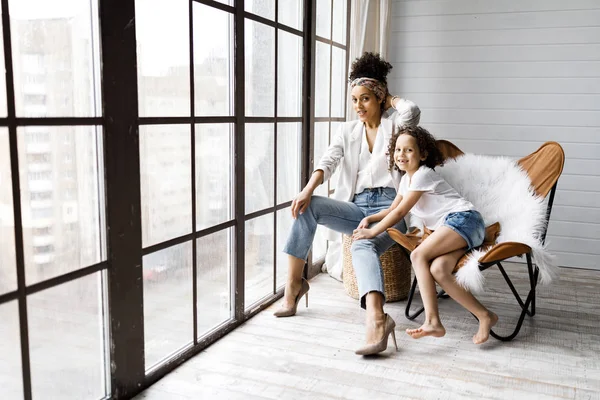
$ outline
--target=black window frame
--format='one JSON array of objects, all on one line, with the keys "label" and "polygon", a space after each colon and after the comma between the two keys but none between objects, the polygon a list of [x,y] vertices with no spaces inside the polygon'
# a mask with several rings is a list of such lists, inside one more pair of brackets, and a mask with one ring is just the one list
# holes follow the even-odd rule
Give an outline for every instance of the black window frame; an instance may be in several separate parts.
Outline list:
[{"label": "black window frame", "polygon": [[[236,0],[232,6],[213,0],[189,0],[190,24],[190,117],[140,117],[138,107],[138,79],[136,53],[135,0],[98,0],[99,8],[102,108],[101,117],[17,117],[16,111],[9,0],[1,0],[6,80],[7,116],[0,119],[0,127],[8,129],[13,208],[17,289],[0,295],[0,305],[17,301],[20,332],[22,375],[24,399],[32,399],[31,370],[27,300],[28,296],[100,272],[107,276],[108,317],[107,321],[110,337],[110,361],[114,368],[106,368],[111,389],[106,398],[128,398],[140,392],[274,302],[283,295],[283,288],[276,288],[276,267],[274,262],[273,291],[249,309],[244,303],[244,282],[245,225],[247,221],[288,208],[292,201],[277,204],[277,187],[275,183],[273,206],[246,215],[244,209],[245,127],[247,123],[273,123],[275,131],[275,177],[277,177],[277,127],[279,122],[297,122],[302,124],[300,168],[300,187],[307,183],[314,166],[314,124],[324,119],[315,117],[314,100],[315,88],[315,43],[321,41],[346,50],[346,73],[349,53],[351,0],[346,0],[346,45],[316,36],[316,0],[305,0],[302,31],[278,22],[279,0],[275,0],[275,19],[271,20],[245,11],[244,0]],[[17,128],[33,126],[93,126],[102,127],[105,195],[107,260],[30,285],[26,284],[19,168],[19,158]],[[192,233],[146,247],[142,246],[141,196],[140,187],[130,182],[140,182],[139,126],[158,124],[189,125],[191,130],[192,198]],[[183,349],[152,370],[145,370],[142,261],[144,256],[188,241],[192,242],[194,332],[192,345]],[[194,92],[193,3],[198,3],[230,13],[234,21],[235,52],[234,57],[234,115],[219,117],[195,116]],[[196,230],[195,145],[195,125],[208,123],[228,123],[233,125],[235,145],[234,216],[231,220],[203,230]],[[196,243],[198,239],[226,229],[235,230],[233,278],[232,289],[234,304],[232,318],[208,335],[198,338],[197,325]],[[258,22],[275,28],[275,81],[273,117],[245,117],[245,67],[244,30],[246,21]],[[278,117],[277,111],[278,34],[279,30],[303,37],[301,117]],[[317,273],[318,264],[310,256],[304,273],[311,276]],[[346,121],[346,115],[326,121]],[[333,31],[333,0],[330,25]],[[273,218],[274,232],[277,228],[277,218]],[[330,83],[331,79],[331,51],[330,47]],[[274,261],[277,249],[274,242]],[[331,88],[330,84],[330,112],[331,116]]]}]

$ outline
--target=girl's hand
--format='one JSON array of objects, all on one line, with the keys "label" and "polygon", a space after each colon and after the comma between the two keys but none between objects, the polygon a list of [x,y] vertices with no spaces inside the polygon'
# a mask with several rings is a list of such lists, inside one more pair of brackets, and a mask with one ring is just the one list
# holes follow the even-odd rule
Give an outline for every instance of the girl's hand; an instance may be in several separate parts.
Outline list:
[{"label": "girl's hand", "polygon": [[365,229],[369,227],[370,223],[368,217],[366,217],[362,219],[357,227],[357,229]]},{"label": "girl's hand", "polygon": [[298,194],[292,202],[291,207],[291,211],[293,219],[297,219],[298,215],[303,213],[309,205],[311,201],[312,192],[303,190]]},{"label": "girl's hand", "polygon": [[360,229],[355,229],[353,232],[353,237],[352,235],[353,240],[368,239],[375,237],[371,229],[364,229],[358,228]]}]

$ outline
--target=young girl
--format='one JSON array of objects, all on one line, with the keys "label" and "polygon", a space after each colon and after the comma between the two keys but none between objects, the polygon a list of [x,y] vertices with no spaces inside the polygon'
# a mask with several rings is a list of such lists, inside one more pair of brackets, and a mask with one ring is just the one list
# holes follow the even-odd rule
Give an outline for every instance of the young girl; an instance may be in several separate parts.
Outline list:
[{"label": "young girl", "polygon": [[[469,292],[457,284],[452,274],[458,260],[469,250],[482,244],[485,232],[484,222],[480,214],[469,201],[463,198],[433,169],[442,162],[442,156],[436,145],[434,137],[422,127],[407,127],[400,130],[392,136],[389,146],[390,169],[395,168],[403,172],[396,198],[390,207],[363,220],[353,234],[353,240],[365,239],[374,237],[404,218],[409,211],[422,220],[425,226],[434,231],[411,254],[412,265],[415,271],[426,315],[424,324],[419,328],[405,330],[409,335],[416,339],[425,336],[441,337],[445,335],[445,329],[439,318],[435,281],[441,286],[447,294],[477,317],[479,321],[479,328],[473,339],[474,344],[481,344],[488,340],[491,327],[495,325],[498,319],[497,315],[489,311]],[[366,227],[375,222],[380,222],[371,228]]]}]

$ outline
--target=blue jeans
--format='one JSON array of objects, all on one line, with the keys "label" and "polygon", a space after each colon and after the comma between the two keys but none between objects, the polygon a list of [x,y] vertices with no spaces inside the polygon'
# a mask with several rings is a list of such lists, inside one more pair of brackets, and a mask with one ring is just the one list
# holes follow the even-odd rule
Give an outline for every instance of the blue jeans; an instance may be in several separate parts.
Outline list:
[{"label": "blue jeans", "polygon": [[474,210],[449,213],[445,218],[443,225],[449,227],[460,235],[467,243],[468,251],[479,246],[483,243],[485,236],[485,226],[484,221],[480,213]]},{"label": "blue jeans", "polygon": [[[390,206],[396,195],[396,191],[392,188],[376,188],[366,190],[359,194],[355,195],[352,202],[341,201],[320,196],[312,196],[309,207],[294,221],[283,252],[306,261],[318,225],[322,225],[335,231],[350,235],[364,217],[374,214]],[[379,257],[395,243],[385,231],[373,239],[354,241],[351,248],[353,264],[357,281],[361,306],[365,308],[365,295],[373,291],[380,292],[385,298],[382,268]],[[407,228],[403,220],[393,227],[405,232]]]}]

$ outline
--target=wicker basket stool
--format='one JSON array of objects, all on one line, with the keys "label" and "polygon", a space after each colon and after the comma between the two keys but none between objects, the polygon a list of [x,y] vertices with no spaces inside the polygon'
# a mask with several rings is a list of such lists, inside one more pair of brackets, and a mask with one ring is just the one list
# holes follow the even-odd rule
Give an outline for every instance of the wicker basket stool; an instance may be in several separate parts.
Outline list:
[{"label": "wicker basket stool", "polygon": [[[405,251],[396,243],[380,256],[384,279],[384,289],[387,303],[406,299],[411,285],[411,263],[409,258]],[[352,237],[344,235],[343,244],[343,282],[346,293],[351,297],[358,300],[358,288],[354,271],[351,252]]]}]

